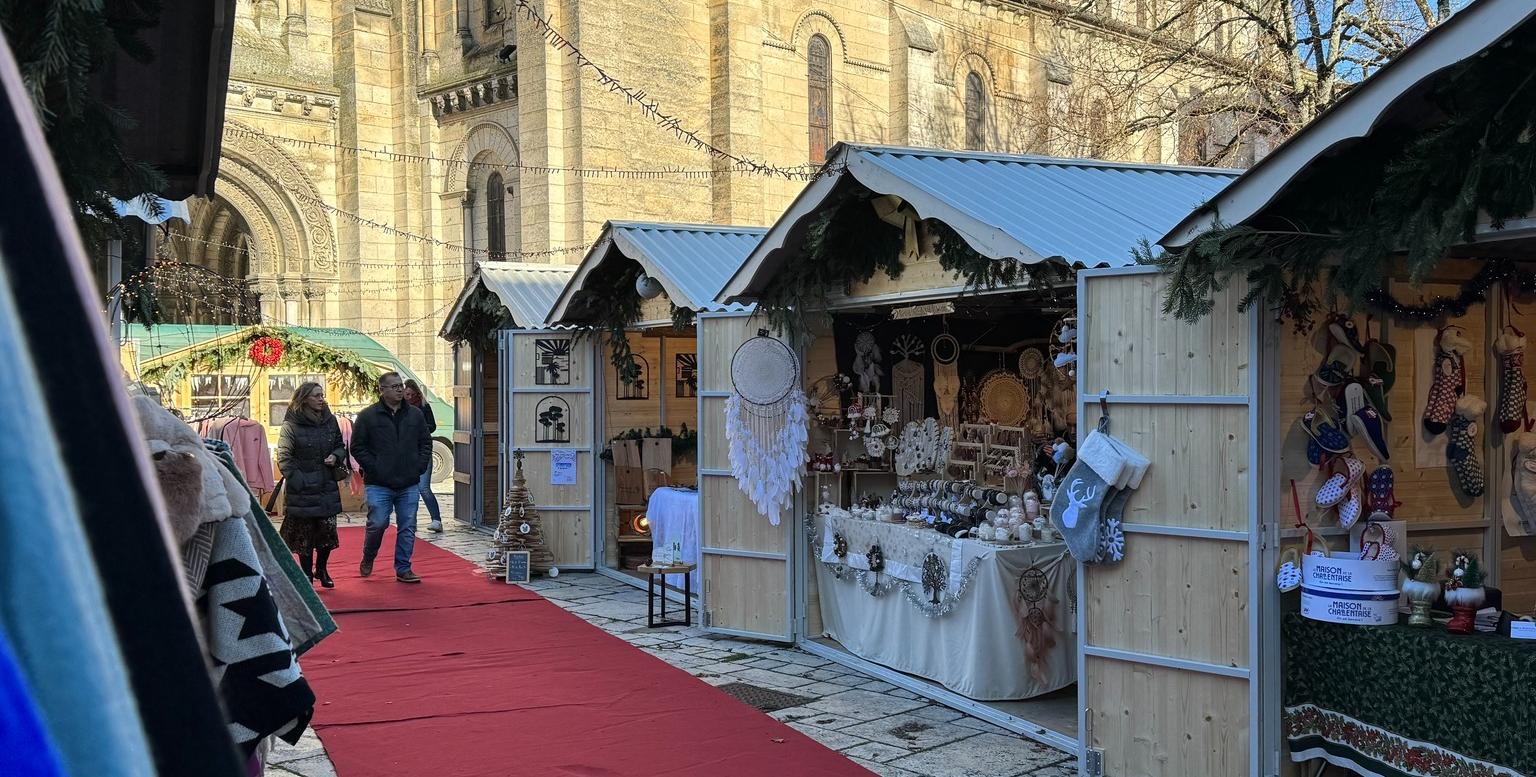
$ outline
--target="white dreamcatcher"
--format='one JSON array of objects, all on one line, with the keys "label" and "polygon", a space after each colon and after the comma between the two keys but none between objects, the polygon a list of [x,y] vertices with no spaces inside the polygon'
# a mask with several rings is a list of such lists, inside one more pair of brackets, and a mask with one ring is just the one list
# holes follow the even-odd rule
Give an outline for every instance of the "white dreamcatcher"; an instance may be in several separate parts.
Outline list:
[{"label": "white dreamcatcher", "polygon": [[936,419],[929,418],[922,421],[915,421],[907,424],[897,442],[894,464],[897,474],[904,477],[921,472],[936,472],[946,464],[950,456],[953,440],[953,428],[941,427]]},{"label": "white dreamcatcher", "polygon": [[732,393],[726,400],[726,434],[731,471],[743,492],[773,525],[779,525],[781,512],[790,507],[808,462],[808,418],[805,397],[799,386],[799,367],[794,353],[786,344],[770,336],[766,330],[759,330],[756,337],[749,339],[738,348],[731,362]]}]

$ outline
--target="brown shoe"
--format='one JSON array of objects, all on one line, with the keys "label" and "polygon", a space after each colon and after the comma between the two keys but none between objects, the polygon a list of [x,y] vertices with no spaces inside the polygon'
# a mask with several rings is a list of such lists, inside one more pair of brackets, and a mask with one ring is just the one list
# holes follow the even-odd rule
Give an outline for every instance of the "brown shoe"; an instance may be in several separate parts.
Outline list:
[{"label": "brown shoe", "polygon": [[412,571],[407,571],[403,573],[397,573],[396,578],[398,582],[407,583],[419,583],[423,580]]},{"label": "brown shoe", "polygon": [[360,562],[359,569],[359,575],[362,577],[367,577],[371,575],[373,565],[373,561],[369,559],[365,559]]}]

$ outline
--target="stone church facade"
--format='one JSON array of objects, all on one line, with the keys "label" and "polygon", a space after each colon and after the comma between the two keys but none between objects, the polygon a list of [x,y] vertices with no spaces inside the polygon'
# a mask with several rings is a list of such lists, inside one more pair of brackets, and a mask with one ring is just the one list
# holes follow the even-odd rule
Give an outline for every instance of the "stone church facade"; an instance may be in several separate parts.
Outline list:
[{"label": "stone church facade", "polygon": [[[546,38],[546,30],[511,0],[240,0],[217,197],[192,205],[192,219],[169,244],[177,257],[248,281],[253,297],[202,320],[350,327],[373,335],[437,387],[451,382],[451,352],[435,333],[474,262],[488,258],[575,263],[607,219],[770,225],[803,187],[804,181],[731,171],[731,165],[681,141]],[[709,144],[734,156],[788,169],[815,163],[834,141],[1095,156],[1150,162],[1181,162],[1177,132],[1161,128],[1132,133],[1111,150],[1079,141],[1068,128],[1102,119],[1078,114],[1086,86],[1068,67],[1072,46],[1130,46],[1123,25],[1060,20],[1053,2],[949,0],[537,0],[531,6],[587,58]]]}]

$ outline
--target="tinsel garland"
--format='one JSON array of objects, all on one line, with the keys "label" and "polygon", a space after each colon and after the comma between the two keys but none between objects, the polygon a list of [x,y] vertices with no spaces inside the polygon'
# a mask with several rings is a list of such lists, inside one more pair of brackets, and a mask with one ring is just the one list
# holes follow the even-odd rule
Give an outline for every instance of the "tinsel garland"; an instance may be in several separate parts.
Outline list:
[{"label": "tinsel garland", "polygon": [[[1440,118],[1428,127],[1382,126],[1346,153],[1317,161],[1252,223],[1219,225],[1176,250],[1159,255],[1146,243],[1134,253],[1138,262],[1161,265],[1172,274],[1163,310],[1183,320],[1197,320],[1212,311],[1214,295],[1235,278],[1248,285],[1239,309],[1263,303],[1304,326],[1323,308],[1320,301],[1339,297],[1356,306],[1368,306],[1383,278],[1398,272],[1400,256],[1411,284],[1421,283],[1454,245],[1472,242],[1481,217],[1489,217],[1494,227],[1536,210],[1536,143],[1530,140],[1536,121],[1536,72],[1528,66],[1536,57],[1536,26],[1526,25],[1505,42],[1436,75],[1422,94],[1427,104],[1419,113]],[[1442,315],[1460,307],[1460,300],[1440,311]]]},{"label": "tinsel garland", "polygon": [[1405,304],[1392,297],[1384,288],[1379,287],[1367,293],[1364,300],[1367,307],[1375,312],[1400,320],[1423,322],[1435,321],[1444,318],[1459,318],[1465,316],[1472,306],[1486,302],[1488,290],[1503,282],[1522,294],[1536,293],[1536,271],[1521,270],[1510,260],[1495,260],[1483,264],[1476,276],[1465,284],[1458,295],[1437,297],[1425,303]]}]

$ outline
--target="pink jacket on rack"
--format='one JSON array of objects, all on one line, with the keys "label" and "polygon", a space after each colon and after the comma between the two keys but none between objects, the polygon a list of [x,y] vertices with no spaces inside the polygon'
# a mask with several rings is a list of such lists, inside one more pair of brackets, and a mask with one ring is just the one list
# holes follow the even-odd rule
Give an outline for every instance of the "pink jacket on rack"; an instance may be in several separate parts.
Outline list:
[{"label": "pink jacket on rack", "polygon": [[350,450],[352,431],[352,420],[347,417],[338,415],[336,417],[343,439],[343,444],[349,450],[348,464],[351,475],[348,479],[349,490],[355,496],[362,494],[364,489],[360,465],[350,454]]},{"label": "pink jacket on rack", "polygon": [[234,461],[252,489],[265,492],[271,492],[276,486],[273,469],[272,457],[264,427],[256,421],[241,418],[230,421],[223,429],[222,438],[231,448]]}]

